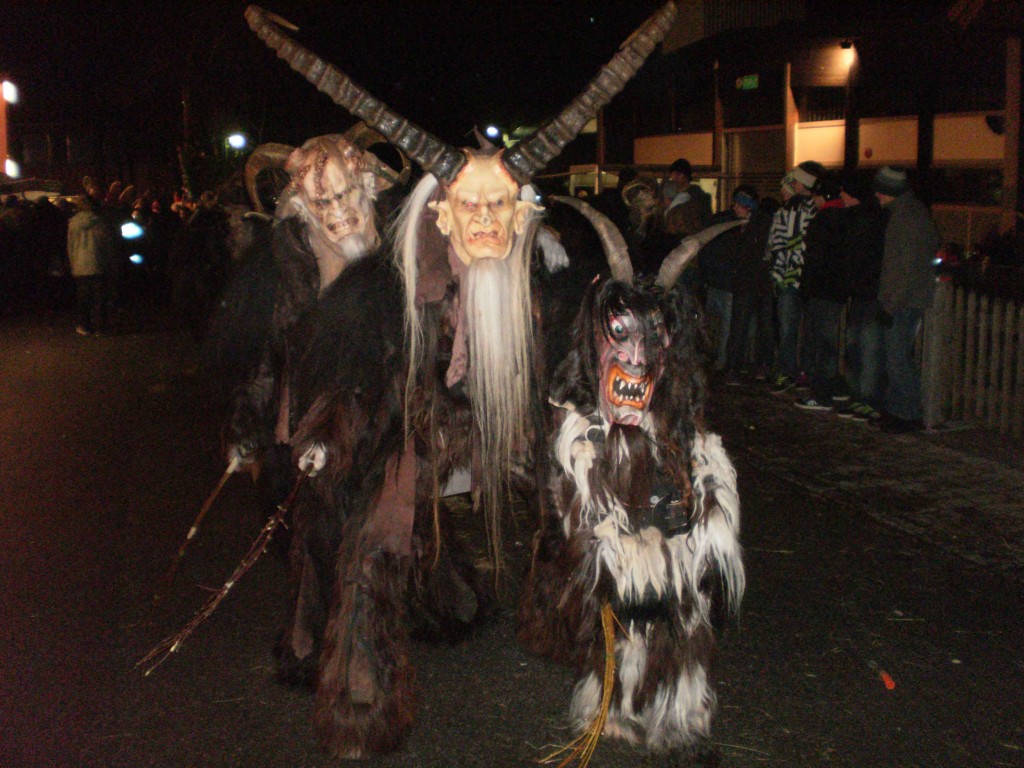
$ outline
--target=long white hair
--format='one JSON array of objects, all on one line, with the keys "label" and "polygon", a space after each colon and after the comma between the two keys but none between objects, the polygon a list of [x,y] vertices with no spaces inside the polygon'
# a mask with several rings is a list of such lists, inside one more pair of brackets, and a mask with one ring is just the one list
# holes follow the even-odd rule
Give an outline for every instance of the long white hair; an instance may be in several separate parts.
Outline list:
[{"label": "long white hair", "polygon": [[[471,400],[481,462],[484,503],[496,560],[500,543],[500,527],[497,520],[498,502],[505,487],[515,458],[526,446],[533,385],[533,343],[534,333],[530,291],[530,255],[540,216],[535,213],[530,215],[522,232],[514,237],[512,250],[506,259],[477,259],[470,264],[462,293],[461,322],[465,322],[469,363],[466,381]],[[405,325],[410,367],[407,382],[406,424],[409,424],[408,397],[422,364],[424,335],[421,318],[416,306],[418,231],[421,212],[438,187],[438,179],[427,173],[411,193],[396,222],[396,256],[405,286]]]}]

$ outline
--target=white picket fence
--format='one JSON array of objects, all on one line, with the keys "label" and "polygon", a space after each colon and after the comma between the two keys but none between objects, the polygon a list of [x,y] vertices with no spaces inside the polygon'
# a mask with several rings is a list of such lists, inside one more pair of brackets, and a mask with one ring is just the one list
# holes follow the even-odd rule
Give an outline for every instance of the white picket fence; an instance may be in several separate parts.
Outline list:
[{"label": "white picket fence", "polygon": [[1020,303],[995,298],[946,283],[940,283],[932,308],[925,314],[920,347],[925,422],[928,427],[950,422],[980,423],[1001,434],[1016,438],[1024,437],[1024,307]]}]

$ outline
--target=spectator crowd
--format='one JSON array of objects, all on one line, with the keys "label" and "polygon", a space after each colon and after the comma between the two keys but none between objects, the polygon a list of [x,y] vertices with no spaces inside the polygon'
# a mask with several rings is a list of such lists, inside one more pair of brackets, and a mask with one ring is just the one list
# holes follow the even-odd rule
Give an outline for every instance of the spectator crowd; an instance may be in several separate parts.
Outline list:
[{"label": "spectator crowd", "polygon": [[664,179],[645,178],[629,167],[620,174],[618,186],[597,196],[593,202],[624,232],[638,272],[651,274],[681,238],[714,223],[732,220],[743,222],[706,245],[682,279],[702,295],[712,343],[710,365],[728,385],[742,385],[745,374],[765,383],[774,395],[794,394],[797,408],[875,424],[887,431],[903,432],[923,429],[921,383],[914,355],[918,329],[936,291],[933,261],[941,246],[938,229],[927,207],[913,191],[906,170],[885,165],[869,178],[861,172],[828,172],[819,162],[805,161],[790,170],[779,182],[779,198],[761,197],[753,186],[744,183],[732,190],[730,208],[712,215],[709,195],[693,180],[691,164],[682,158],[673,163]]},{"label": "spectator crowd", "polygon": [[[197,311],[191,303],[209,300],[209,295],[226,279],[231,231],[228,212],[211,190],[194,200],[185,192],[148,191],[137,196],[133,187],[114,180],[105,193],[90,177],[83,178],[81,194],[70,196],[41,194],[30,199],[16,193],[0,198],[0,317],[51,313],[75,309],[75,330],[83,337],[111,332],[115,320],[136,304],[173,306],[183,323],[195,325],[194,315],[207,313],[209,305]],[[124,226],[138,225],[134,237]]]},{"label": "spectator crowd", "polygon": [[[591,202],[623,231],[637,273],[654,275],[665,255],[685,237],[723,220],[742,222],[706,245],[681,280],[702,296],[713,346],[709,363],[728,385],[740,385],[745,375],[766,383],[773,394],[796,393],[795,407],[877,424],[890,431],[910,431],[922,428],[922,395],[914,354],[918,328],[934,294],[933,260],[940,246],[938,231],[927,207],[913,192],[906,171],[886,165],[870,179],[858,172],[831,173],[815,161],[802,162],[780,179],[779,198],[761,197],[752,185],[741,184],[731,191],[731,207],[713,215],[710,194],[694,179],[691,163],[678,158],[661,180],[624,168],[616,188],[606,189]],[[217,293],[226,280],[231,259],[232,224],[225,206],[208,190],[196,201],[183,192],[134,194],[134,188],[115,180],[105,192],[86,176],[82,195],[28,200],[12,194],[3,199],[0,211],[0,315],[77,308],[76,331],[84,337],[109,331],[113,316],[145,292],[175,307],[180,323],[201,338]],[[121,235],[122,224],[134,221],[145,235],[145,255]]]}]

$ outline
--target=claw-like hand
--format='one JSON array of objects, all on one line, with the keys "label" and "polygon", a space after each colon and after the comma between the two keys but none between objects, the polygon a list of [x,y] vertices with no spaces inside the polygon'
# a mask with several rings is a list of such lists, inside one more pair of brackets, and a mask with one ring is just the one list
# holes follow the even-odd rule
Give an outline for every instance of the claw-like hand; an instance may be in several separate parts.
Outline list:
[{"label": "claw-like hand", "polygon": [[320,443],[316,443],[306,450],[298,460],[298,467],[301,472],[308,472],[309,477],[315,476],[318,472],[322,470],[326,463],[327,453],[326,447]]},{"label": "claw-like hand", "polygon": [[537,236],[537,241],[543,253],[545,268],[552,274],[569,266],[569,258],[557,235],[551,230],[546,227],[540,227]]}]

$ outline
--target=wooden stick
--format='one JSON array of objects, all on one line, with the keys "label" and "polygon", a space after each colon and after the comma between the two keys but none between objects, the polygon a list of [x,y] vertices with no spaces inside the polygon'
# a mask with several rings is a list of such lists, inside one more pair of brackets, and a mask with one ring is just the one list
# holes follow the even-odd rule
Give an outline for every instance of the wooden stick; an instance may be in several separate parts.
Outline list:
[{"label": "wooden stick", "polygon": [[237,457],[233,457],[226,470],[210,495],[206,499],[188,532],[178,549],[153,598],[154,603],[159,601],[162,596],[170,585],[176,573],[188,545],[195,536],[200,525],[228,480],[240,467],[240,461]]},{"label": "wooden stick", "polygon": [[294,500],[301,485],[311,471],[310,466],[297,479],[287,499],[279,505],[264,525],[261,531],[242,560],[225,583],[206,603],[181,630],[158,643],[152,650],[136,663],[134,667],[147,666],[143,676],[147,676],[171,654],[177,651],[180,646],[216,609],[241,577],[250,570],[269,544],[272,536],[276,529],[281,523]]}]

